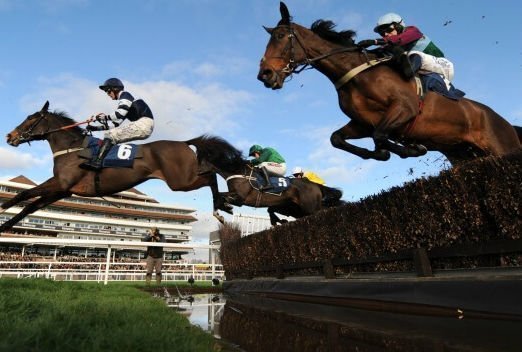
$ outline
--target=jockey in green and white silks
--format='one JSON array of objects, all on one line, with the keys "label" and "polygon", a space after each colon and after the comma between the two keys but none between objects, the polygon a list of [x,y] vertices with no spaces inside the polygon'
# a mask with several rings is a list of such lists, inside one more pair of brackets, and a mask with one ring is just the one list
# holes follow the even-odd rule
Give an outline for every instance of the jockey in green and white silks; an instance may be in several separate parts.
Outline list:
[{"label": "jockey in green and white silks", "polygon": [[[370,40],[365,40],[361,42],[363,46],[367,46],[379,44],[386,47],[390,47],[393,54],[398,57],[403,72],[407,78],[411,78],[417,71],[427,73],[433,72],[439,74],[444,80],[448,89],[450,89],[450,84],[454,76],[454,66],[452,62],[445,58],[443,53],[433,42],[429,37],[425,35],[415,26],[406,26],[401,16],[394,13],[388,13],[379,18],[377,25],[374,29],[375,32],[381,35],[382,39]],[[402,55],[404,50],[406,55]]]},{"label": "jockey in green and white silks", "polygon": [[260,190],[266,190],[271,188],[269,177],[272,175],[277,176],[284,177],[287,169],[285,159],[273,148],[269,147],[263,148],[262,146],[255,144],[250,147],[249,152],[249,156],[254,157],[251,161],[252,165],[260,169],[265,178],[266,184],[260,187]]}]

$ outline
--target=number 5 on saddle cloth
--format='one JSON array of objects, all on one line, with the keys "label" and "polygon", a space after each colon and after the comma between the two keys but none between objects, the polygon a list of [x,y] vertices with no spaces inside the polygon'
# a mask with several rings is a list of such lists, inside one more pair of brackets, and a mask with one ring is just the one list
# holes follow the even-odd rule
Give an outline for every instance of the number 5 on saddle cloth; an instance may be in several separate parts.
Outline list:
[{"label": "number 5 on saddle cloth", "polygon": [[[103,167],[132,168],[134,160],[137,158],[142,158],[142,154],[141,145],[124,143],[112,146],[109,152],[103,161]],[[99,149],[102,143],[101,139],[90,136],[86,136],[81,147],[85,148],[79,153],[79,157],[91,160],[93,155],[97,155]]]}]

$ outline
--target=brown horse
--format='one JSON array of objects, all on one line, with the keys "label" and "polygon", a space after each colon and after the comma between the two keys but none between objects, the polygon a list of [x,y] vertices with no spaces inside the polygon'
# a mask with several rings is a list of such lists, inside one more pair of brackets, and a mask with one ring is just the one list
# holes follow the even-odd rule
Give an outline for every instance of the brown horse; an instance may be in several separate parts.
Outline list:
[{"label": "brown horse", "polygon": [[287,189],[279,193],[260,192],[257,186],[256,174],[249,161],[244,159],[241,152],[226,141],[218,137],[210,136],[204,136],[186,142],[196,146],[199,162],[202,167],[212,169],[226,180],[229,192],[223,195],[228,203],[239,206],[245,205],[253,207],[267,207],[272,225],[283,222],[274,213],[300,218],[314,213],[325,207],[331,207],[345,204],[340,199],[343,193],[335,188],[328,187],[311,182],[306,179],[292,178],[282,180],[290,183]]},{"label": "brown horse", "polygon": [[[281,20],[274,29],[265,28],[271,36],[261,62],[258,77],[268,88],[281,89],[287,77],[310,66],[321,72],[336,86],[341,110],[350,118],[350,122],[331,135],[331,142],[333,146],[367,159],[389,160],[390,151],[402,157],[419,156],[430,150],[441,152],[454,164],[480,156],[491,155],[501,156],[520,149],[521,143],[513,126],[486,105],[467,99],[452,100],[433,92],[427,92],[422,102],[417,93],[415,80],[405,80],[390,64],[377,61],[378,56],[359,47],[353,42],[354,31],[333,31],[335,25],[330,21],[317,20],[310,30],[292,22],[286,4],[280,3]],[[375,150],[371,151],[348,143],[347,139],[374,138]]]},{"label": "brown horse", "polygon": [[86,132],[63,113],[48,112],[49,102],[46,102],[41,111],[28,116],[20,125],[7,135],[7,143],[15,147],[21,144],[35,140],[48,140],[54,156],[54,176],[43,183],[31,189],[25,190],[0,206],[0,213],[13,206],[28,199],[37,198],[27,205],[17,214],[0,226],[0,232],[9,229],[26,216],[50,204],[73,194],[86,197],[110,195],[133,187],[149,179],[161,179],[174,191],[190,191],[206,186],[210,187],[213,195],[215,216],[218,209],[230,212],[230,206],[225,205],[219,194],[216,174],[211,173],[199,174],[199,167],[195,153],[187,143],[179,141],[158,141],[141,145],[143,157],[135,160],[132,168],[106,168],[98,173],[81,169],[79,166],[84,160],[78,156]]}]

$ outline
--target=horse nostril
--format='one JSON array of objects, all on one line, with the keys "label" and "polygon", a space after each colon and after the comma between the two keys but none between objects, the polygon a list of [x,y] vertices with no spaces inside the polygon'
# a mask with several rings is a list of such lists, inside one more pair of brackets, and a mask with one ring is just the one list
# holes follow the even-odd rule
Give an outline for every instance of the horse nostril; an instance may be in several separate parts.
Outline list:
[{"label": "horse nostril", "polygon": [[261,81],[264,82],[270,78],[272,76],[273,72],[271,69],[265,69],[260,71],[257,78]]}]

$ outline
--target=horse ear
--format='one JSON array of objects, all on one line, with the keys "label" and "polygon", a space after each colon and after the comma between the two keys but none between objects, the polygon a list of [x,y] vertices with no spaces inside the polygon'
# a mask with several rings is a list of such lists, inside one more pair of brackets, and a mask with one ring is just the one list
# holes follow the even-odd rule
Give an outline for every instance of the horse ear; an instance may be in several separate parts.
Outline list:
[{"label": "horse ear", "polygon": [[43,107],[42,106],[41,112],[47,112],[48,110],[49,105],[49,101],[46,101],[46,102]]},{"label": "horse ear", "polygon": [[270,28],[263,26],[263,27],[267,33],[271,35],[273,31],[274,28]]},{"label": "horse ear", "polygon": [[281,18],[280,24],[286,25],[290,25],[291,18],[287,6],[282,2],[280,2],[280,11],[282,19]]}]

